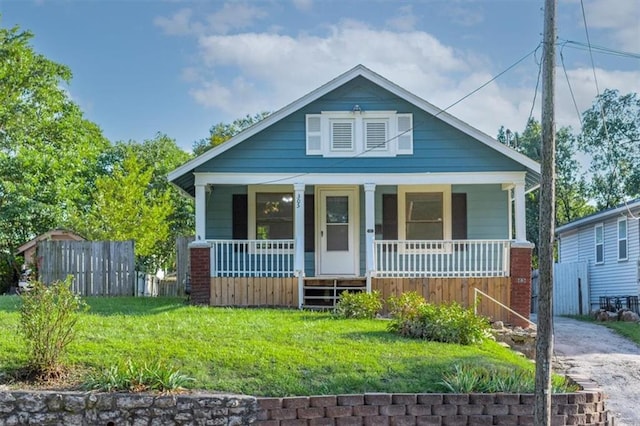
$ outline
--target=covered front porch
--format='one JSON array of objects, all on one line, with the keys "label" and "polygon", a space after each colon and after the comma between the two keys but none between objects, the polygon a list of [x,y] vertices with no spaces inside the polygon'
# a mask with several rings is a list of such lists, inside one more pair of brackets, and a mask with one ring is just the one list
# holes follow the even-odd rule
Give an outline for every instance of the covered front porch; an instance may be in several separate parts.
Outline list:
[{"label": "covered front porch", "polygon": [[[446,176],[421,176],[426,183],[416,183],[416,176],[341,176],[342,184],[337,184],[337,177],[328,174],[304,177],[306,181],[291,183],[271,177],[242,177],[241,183],[213,174],[196,175],[196,241],[192,248],[207,252],[206,274],[208,285],[207,296],[198,302],[218,306],[278,306],[302,308],[333,307],[342,291],[379,291],[385,297],[415,290],[434,302],[456,301],[468,307],[474,300],[474,288],[478,288],[508,306],[512,306],[513,250],[529,250],[528,262],[520,270],[530,272],[530,249],[525,240],[524,202],[525,173],[504,173],[450,174]],[[486,310],[493,317],[506,319],[507,315],[496,304],[492,309],[487,302]],[[276,180],[278,184],[264,184],[269,179]],[[192,282],[195,276],[192,263]]]}]

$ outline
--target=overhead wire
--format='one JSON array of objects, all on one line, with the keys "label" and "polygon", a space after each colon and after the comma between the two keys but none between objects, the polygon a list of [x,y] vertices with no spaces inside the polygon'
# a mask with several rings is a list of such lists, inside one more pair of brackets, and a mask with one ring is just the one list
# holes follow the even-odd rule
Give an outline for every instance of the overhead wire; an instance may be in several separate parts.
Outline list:
[{"label": "overhead wire", "polygon": [[[520,58],[503,70],[476,88],[444,108],[440,108],[436,113],[432,114],[432,117],[437,117],[484,88],[517,66],[532,55],[535,55],[542,44],[538,44],[535,48]],[[429,120],[414,121],[413,126],[403,132],[385,139],[385,141],[351,156],[338,159],[325,167],[334,167],[350,160],[357,158],[378,148],[383,147],[392,141],[407,133],[419,128],[419,124],[424,124]],[[303,172],[298,174],[262,182],[258,184],[271,184],[293,179],[304,176],[309,175],[311,172]]]}]

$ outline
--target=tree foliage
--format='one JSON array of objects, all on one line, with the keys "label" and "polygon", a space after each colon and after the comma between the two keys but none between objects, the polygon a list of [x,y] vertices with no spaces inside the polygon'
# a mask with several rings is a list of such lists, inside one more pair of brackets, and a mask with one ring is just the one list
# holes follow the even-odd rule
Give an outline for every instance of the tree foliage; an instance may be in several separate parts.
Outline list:
[{"label": "tree foliage", "polygon": [[6,262],[16,247],[43,232],[63,225],[72,214],[86,209],[91,199],[90,193],[86,190],[88,182],[94,179],[97,172],[96,159],[109,144],[97,126],[84,118],[80,109],[70,98],[63,86],[71,80],[71,71],[63,65],[54,62],[35,52],[30,45],[33,34],[15,27],[10,29],[0,28],[0,253]]},{"label": "tree foliage", "polygon": [[[593,212],[593,207],[589,205],[586,188],[587,184],[581,171],[581,167],[576,158],[576,139],[569,127],[563,127],[556,131],[556,225],[562,225]],[[507,141],[506,133],[503,127],[499,130],[497,138],[503,143],[509,142],[519,152],[536,161],[540,161],[542,136],[540,123],[534,118],[530,119],[522,133],[514,132],[513,140]],[[538,190],[527,193],[526,204],[527,240],[538,245],[539,222],[538,218],[539,204]]]},{"label": "tree foliage", "polygon": [[210,133],[209,137],[201,140],[194,143],[193,148],[194,155],[200,155],[212,148],[219,145],[246,129],[259,122],[270,115],[270,112],[261,112],[252,116],[248,114],[244,117],[236,119],[231,123],[224,123],[220,122],[214,125],[210,129]]},{"label": "tree foliage", "polygon": [[580,149],[591,156],[591,164],[590,171],[593,175],[589,190],[589,194],[597,203],[599,209],[614,207],[626,199],[640,196],[640,99],[636,93],[620,95],[618,91],[606,89],[601,95],[597,97],[590,109],[583,113],[583,130],[579,141]]}]

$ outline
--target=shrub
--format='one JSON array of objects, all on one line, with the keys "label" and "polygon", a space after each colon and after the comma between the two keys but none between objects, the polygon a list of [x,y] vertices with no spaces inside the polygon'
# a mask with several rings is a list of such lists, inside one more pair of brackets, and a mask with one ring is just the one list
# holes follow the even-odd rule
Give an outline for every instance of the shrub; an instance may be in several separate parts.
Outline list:
[{"label": "shrub", "polygon": [[84,384],[84,387],[89,390],[96,390],[108,392],[125,391],[135,392],[152,391],[156,391],[161,392],[182,390],[195,380],[188,377],[172,367],[168,367],[159,361],[153,364],[135,364],[129,359],[124,365],[114,365],[107,369],[97,373],[89,375]]},{"label": "shrub", "polygon": [[426,300],[416,292],[410,292],[403,293],[398,297],[392,296],[386,301],[389,308],[389,313],[392,318],[400,320],[412,320],[418,317],[421,308],[426,304]]},{"label": "shrub", "polygon": [[31,373],[36,375],[43,379],[55,377],[60,373],[62,368],[61,359],[65,352],[67,347],[75,337],[75,327],[79,318],[79,313],[87,309],[85,302],[77,295],[72,292],[71,288],[73,277],[69,276],[64,282],[57,282],[47,286],[40,282],[34,280],[32,288],[28,293],[23,293],[19,329],[27,342],[29,362],[27,366]]},{"label": "shrub", "polygon": [[[511,393],[533,393],[535,389],[535,374],[534,370],[518,369],[514,370],[513,367],[504,367],[494,366],[490,367],[479,365],[457,364],[452,370],[444,374],[441,383],[446,391],[454,393],[496,393],[500,392]],[[570,383],[563,376],[553,375],[552,380],[552,392],[557,393],[573,392],[579,390],[577,386]]]},{"label": "shrub", "polygon": [[404,316],[394,317],[389,326],[389,330],[407,337],[418,338],[432,341],[467,345],[480,343],[490,336],[490,327],[487,319],[476,315],[471,309],[465,309],[455,302],[450,304],[434,305],[428,303],[415,307],[415,311],[411,310]]},{"label": "shrub", "polygon": [[351,293],[347,291],[341,293],[340,299],[336,306],[335,311],[336,315],[343,318],[354,318],[359,319],[370,318],[374,318],[377,313],[381,311],[382,307],[382,302],[380,294],[378,291],[373,291],[372,293],[360,292]]}]

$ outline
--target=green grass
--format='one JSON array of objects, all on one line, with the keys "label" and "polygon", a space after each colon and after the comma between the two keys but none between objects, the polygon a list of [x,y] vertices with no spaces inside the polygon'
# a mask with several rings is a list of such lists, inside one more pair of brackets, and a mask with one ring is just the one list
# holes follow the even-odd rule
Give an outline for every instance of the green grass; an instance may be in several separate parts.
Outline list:
[{"label": "green grass", "polygon": [[[180,298],[88,298],[89,311],[81,317],[76,341],[70,345],[67,362],[81,370],[100,371],[129,362],[163,363],[195,379],[192,386],[196,388],[261,396],[276,396],[381,392],[442,392],[442,375],[453,370],[455,365],[479,363],[510,368],[534,369],[531,363],[491,341],[478,346],[466,346],[412,340],[386,332],[387,321],[371,319],[364,320],[338,319],[328,313],[288,310],[208,308],[188,306]],[[26,361],[24,343],[16,332],[19,320],[19,297],[2,296],[0,303],[0,374],[20,368]]]},{"label": "green grass", "polygon": [[571,316],[571,318],[589,322],[596,324],[605,326],[613,330],[620,335],[630,340],[640,346],[640,324],[631,322],[614,321],[610,321],[604,322],[595,321],[593,317],[589,316]]}]

